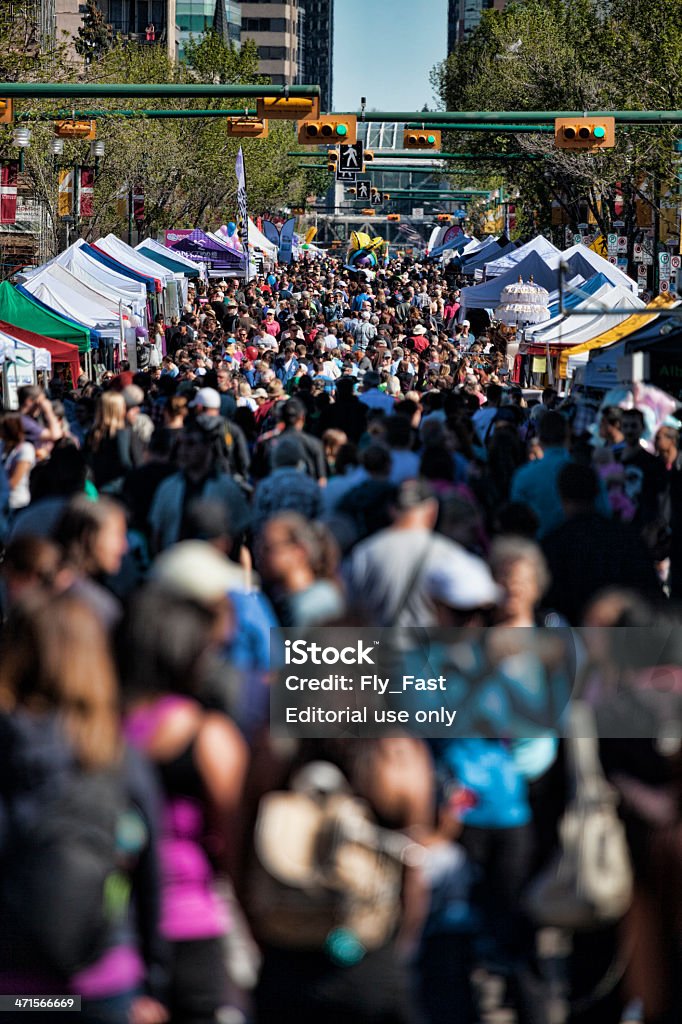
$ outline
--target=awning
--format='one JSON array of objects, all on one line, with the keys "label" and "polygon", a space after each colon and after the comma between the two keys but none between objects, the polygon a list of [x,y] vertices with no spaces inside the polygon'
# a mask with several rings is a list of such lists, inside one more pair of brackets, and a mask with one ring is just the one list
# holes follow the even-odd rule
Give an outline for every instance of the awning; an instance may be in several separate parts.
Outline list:
[{"label": "awning", "polygon": [[200,271],[196,266],[191,268],[173,259],[171,255],[166,256],[153,250],[147,248],[146,244],[142,243],[137,249],[138,252],[167,269],[175,273],[181,273],[189,277],[199,277]]},{"label": "awning", "polygon": [[5,281],[0,283],[0,319],[37,335],[55,339],[76,346],[78,351],[82,353],[90,351],[90,342],[91,332],[87,327],[65,318],[49,310],[27,293]]},{"label": "awning", "polygon": [[51,354],[52,363],[64,363],[68,365],[71,373],[74,387],[76,386],[81,370],[78,352],[76,346],[50,337],[37,334],[31,331],[20,328],[8,322],[0,321],[0,330],[6,335],[33,347],[47,350]]},{"label": "awning", "polygon": [[[564,378],[568,375],[569,360],[576,356],[607,346],[628,337],[657,318],[657,312],[649,313],[645,311],[663,309],[675,304],[674,300],[662,295],[656,298],[646,306],[646,310],[640,313],[634,313],[618,324],[590,340],[574,347],[561,354],[559,366],[559,376]],[[573,365],[577,365],[587,360],[581,360]]]}]

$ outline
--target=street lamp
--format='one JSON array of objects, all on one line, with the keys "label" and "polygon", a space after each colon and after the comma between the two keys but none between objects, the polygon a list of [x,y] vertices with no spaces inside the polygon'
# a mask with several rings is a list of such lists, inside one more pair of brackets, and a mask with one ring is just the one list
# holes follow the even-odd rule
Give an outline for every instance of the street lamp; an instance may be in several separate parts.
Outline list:
[{"label": "street lamp", "polygon": [[98,175],[100,159],[104,156],[105,150],[105,144],[103,140],[95,140],[90,143],[90,155],[94,160],[94,175],[96,179]]},{"label": "street lamp", "polygon": [[31,132],[29,128],[24,126],[16,126],[13,131],[13,145],[20,149],[20,171],[24,171],[24,150],[30,146],[31,138]]}]

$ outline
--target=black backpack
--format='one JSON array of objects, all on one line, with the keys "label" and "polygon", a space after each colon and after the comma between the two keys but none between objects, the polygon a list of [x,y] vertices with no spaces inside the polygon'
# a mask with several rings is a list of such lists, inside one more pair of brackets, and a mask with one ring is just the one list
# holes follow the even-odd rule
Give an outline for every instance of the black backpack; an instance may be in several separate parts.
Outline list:
[{"label": "black backpack", "polygon": [[11,944],[13,961],[67,978],[97,960],[106,947],[113,928],[127,917],[130,892],[129,874],[123,869],[119,848],[130,812],[130,804],[120,770],[86,772],[74,769],[62,774],[56,789],[12,794],[4,791],[4,804],[6,828],[0,879],[0,910],[5,942]]}]

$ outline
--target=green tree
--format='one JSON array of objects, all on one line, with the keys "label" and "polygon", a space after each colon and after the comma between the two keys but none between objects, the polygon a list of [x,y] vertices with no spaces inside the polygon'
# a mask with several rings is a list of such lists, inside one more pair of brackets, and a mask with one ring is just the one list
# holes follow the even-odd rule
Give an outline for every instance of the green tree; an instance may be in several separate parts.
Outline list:
[{"label": "green tree", "polygon": [[[432,81],[444,107],[450,110],[558,110],[677,109],[682,103],[682,25],[678,0],[607,0],[517,0],[501,12],[485,12],[479,28],[433,71]],[[637,229],[637,209],[643,203],[660,212],[661,192],[673,178],[672,129],[661,126],[641,127],[619,125],[616,148],[592,154],[557,150],[550,135],[501,133],[447,135],[448,148],[472,149],[481,153],[513,150],[537,159],[500,166],[492,161],[482,165],[482,170],[503,173],[507,188],[518,188],[521,194],[519,213],[522,231],[550,229],[552,205],[558,203],[574,231],[588,210],[604,234],[612,228],[617,204],[632,246]]]},{"label": "green tree", "polygon": [[74,45],[76,52],[85,59],[88,65],[100,59],[112,46],[112,36],[102,11],[95,0],[86,0],[86,8],[83,15],[83,22],[79,29]]}]

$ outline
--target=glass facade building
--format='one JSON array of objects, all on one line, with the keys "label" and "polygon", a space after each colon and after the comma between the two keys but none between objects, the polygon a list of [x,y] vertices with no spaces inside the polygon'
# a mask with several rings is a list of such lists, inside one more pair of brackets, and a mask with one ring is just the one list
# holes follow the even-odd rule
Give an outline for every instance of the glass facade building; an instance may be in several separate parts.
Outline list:
[{"label": "glass facade building", "polygon": [[452,52],[456,43],[465,40],[480,23],[482,12],[487,9],[503,10],[507,0],[449,0],[448,7],[448,53]]},{"label": "glass facade building", "polygon": [[239,48],[241,38],[242,18],[240,0],[177,0],[176,9],[176,21],[178,32],[179,57],[182,58],[185,46],[190,37],[199,37],[211,28],[215,29],[225,40]]}]

